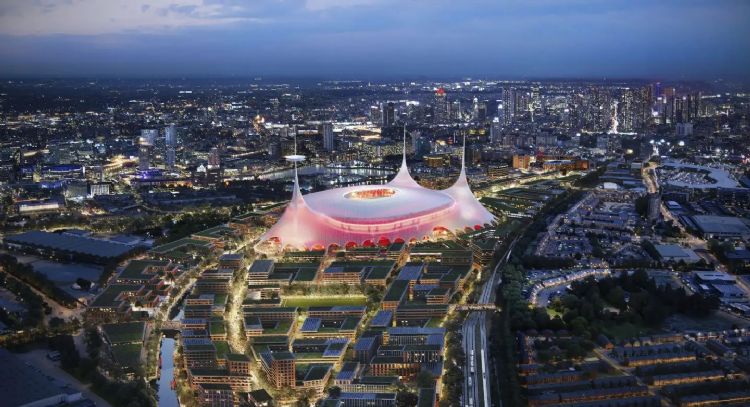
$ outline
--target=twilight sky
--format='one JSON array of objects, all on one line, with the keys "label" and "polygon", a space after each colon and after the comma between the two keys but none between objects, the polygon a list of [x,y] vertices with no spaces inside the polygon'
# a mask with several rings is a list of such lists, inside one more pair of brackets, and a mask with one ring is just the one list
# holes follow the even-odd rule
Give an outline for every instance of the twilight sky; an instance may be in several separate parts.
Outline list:
[{"label": "twilight sky", "polygon": [[104,76],[108,77],[253,76],[291,76],[370,79],[424,76],[458,77],[471,76],[527,78],[550,77],[612,77],[676,79],[750,78],[750,1],[738,0],[244,0],[0,0],[0,76]]}]

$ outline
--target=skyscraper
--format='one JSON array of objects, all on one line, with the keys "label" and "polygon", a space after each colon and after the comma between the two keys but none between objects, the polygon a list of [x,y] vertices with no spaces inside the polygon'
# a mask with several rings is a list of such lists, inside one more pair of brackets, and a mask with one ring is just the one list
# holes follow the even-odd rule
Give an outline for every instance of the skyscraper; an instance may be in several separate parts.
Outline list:
[{"label": "skyscraper", "polygon": [[370,120],[373,124],[378,123],[382,123],[383,119],[382,110],[376,105],[370,107]]},{"label": "skyscraper", "polygon": [[483,101],[478,103],[476,121],[482,123],[486,122],[487,118],[487,106],[486,102]]},{"label": "skyscraper", "polygon": [[383,118],[382,126],[390,126],[394,125],[396,121],[395,112],[395,106],[393,102],[388,102],[383,105],[383,110],[382,114]]},{"label": "skyscraper", "polygon": [[209,169],[213,168],[217,168],[220,167],[221,163],[220,154],[219,150],[217,147],[213,147],[209,152],[208,157],[208,167]]},{"label": "skyscraper", "polygon": [[176,161],[176,155],[175,151],[177,143],[177,130],[174,124],[165,127],[165,160],[167,168],[171,169],[174,168]]},{"label": "skyscraper", "polygon": [[146,171],[150,169],[151,165],[151,158],[152,150],[158,134],[158,130],[154,129],[142,129],[140,137],[138,141],[139,147],[138,169],[141,171]]},{"label": "skyscraper", "polygon": [[502,104],[504,111],[503,120],[503,124],[508,125],[513,123],[515,116],[515,103],[516,99],[515,92],[515,88],[509,87],[504,87],[502,95]]},{"label": "skyscraper", "polygon": [[501,125],[505,123],[505,112],[503,100],[502,99],[500,100],[496,100],[497,106],[496,119],[499,119],[498,120]]},{"label": "skyscraper", "polygon": [[495,117],[492,122],[490,129],[490,142],[495,145],[501,141],[502,131],[502,123],[499,117]]},{"label": "skyscraper", "polygon": [[323,144],[324,150],[329,151],[329,152],[335,150],[335,136],[333,130],[333,125],[328,122],[322,124],[321,128],[321,132],[323,139]]},{"label": "skyscraper", "polygon": [[451,104],[449,115],[452,120],[461,120],[462,113],[460,100],[454,100]]},{"label": "skyscraper", "polygon": [[541,109],[542,104],[540,94],[540,89],[538,85],[531,87],[531,103],[530,110],[534,110]]},{"label": "skyscraper", "polygon": [[442,87],[437,89],[435,93],[434,108],[434,123],[447,123],[449,119],[449,114],[447,96],[445,91]]}]

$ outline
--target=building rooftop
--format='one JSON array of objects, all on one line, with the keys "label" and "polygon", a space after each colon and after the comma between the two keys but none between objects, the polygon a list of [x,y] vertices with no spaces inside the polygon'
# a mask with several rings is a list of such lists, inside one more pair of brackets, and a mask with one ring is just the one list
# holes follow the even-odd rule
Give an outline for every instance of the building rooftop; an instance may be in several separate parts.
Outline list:
[{"label": "building rooftop", "polygon": [[48,248],[54,250],[63,251],[104,258],[115,258],[123,255],[131,251],[133,247],[129,245],[114,242],[107,240],[69,234],[64,234],[41,231],[31,231],[5,237],[5,242]]},{"label": "building rooftop", "polygon": [[376,315],[372,318],[370,326],[373,327],[386,327],[390,325],[392,321],[393,315],[392,311],[381,310],[376,313]]},{"label": "building rooftop", "polygon": [[53,380],[42,374],[41,370],[36,369],[23,363],[17,356],[5,349],[0,348],[0,382],[0,394],[2,394],[2,401],[0,404],[8,406],[21,406],[34,403],[43,400],[67,393],[56,384]]},{"label": "building rooftop", "polygon": [[712,234],[746,235],[750,233],[750,228],[741,218],[728,216],[702,215],[696,215],[692,217],[697,226],[705,233]]},{"label": "building rooftop", "polygon": [[257,273],[268,274],[272,272],[274,268],[274,261],[267,259],[256,259],[252,264],[249,269],[249,273]]}]

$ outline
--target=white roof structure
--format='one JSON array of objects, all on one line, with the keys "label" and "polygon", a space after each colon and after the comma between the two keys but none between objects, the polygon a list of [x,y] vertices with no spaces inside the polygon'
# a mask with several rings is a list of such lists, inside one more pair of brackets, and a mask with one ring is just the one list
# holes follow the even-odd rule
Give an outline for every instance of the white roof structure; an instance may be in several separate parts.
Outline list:
[{"label": "white roof structure", "polygon": [[343,247],[376,245],[391,242],[420,240],[431,237],[433,233],[442,231],[459,232],[469,228],[478,228],[492,223],[495,217],[483,207],[471,192],[466,175],[463,156],[459,178],[452,186],[444,190],[430,190],[419,185],[410,175],[406,164],[405,135],[402,164],[394,179],[383,185],[354,186],[334,189],[304,195],[300,192],[295,160],[295,181],[291,200],[281,217],[261,238],[256,250],[267,252],[269,247],[276,249],[323,249],[333,244]]}]

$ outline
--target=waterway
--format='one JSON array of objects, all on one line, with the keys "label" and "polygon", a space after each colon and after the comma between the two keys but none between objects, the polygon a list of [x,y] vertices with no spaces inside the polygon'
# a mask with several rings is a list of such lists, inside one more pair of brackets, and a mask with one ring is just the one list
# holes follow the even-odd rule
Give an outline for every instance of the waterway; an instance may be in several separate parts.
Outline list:
[{"label": "waterway", "polygon": [[[161,369],[158,384],[158,407],[179,407],[180,405],[176,391],[172,387],[172,383],[175,375],[174,362],[174,354],[176,347],[176,338],[164,335],[162,338],[160,346]],[[172,321],[178,321],[182,319],[183,315],[183,309],[182,304],[187,294],[177,302],[170,315]],[[174,333],[169,334],[174,336]]]},{"label": "waterway", "polygon": [[[300,176],[327,175],[354,175],[366,177],[373,176],[387,176],[395,173],[391,170],[378,168],[335,168],[322,165],[311,165],[297,169]],[[259,179],[272,181],[288,179],[292,179],[294,172],[293,168],[266,173],[259,176]]]},{"label": "waterway", "polygon": [[179,402],[175,390],[173,390],[171,386],[174,375],[174,361],[175,339],[167,337],[163,337],[161,344],[161,349],[160,353],[162,366],[158,383],[158,403],[159,407],[179,407]]}]

